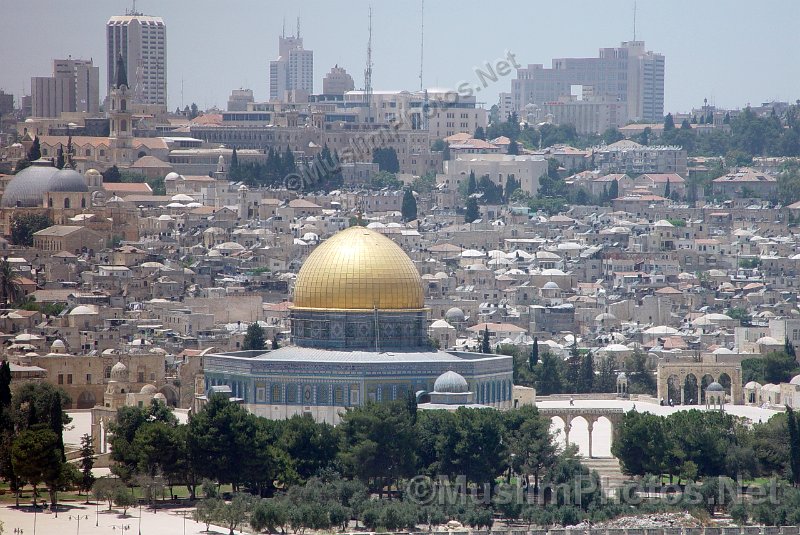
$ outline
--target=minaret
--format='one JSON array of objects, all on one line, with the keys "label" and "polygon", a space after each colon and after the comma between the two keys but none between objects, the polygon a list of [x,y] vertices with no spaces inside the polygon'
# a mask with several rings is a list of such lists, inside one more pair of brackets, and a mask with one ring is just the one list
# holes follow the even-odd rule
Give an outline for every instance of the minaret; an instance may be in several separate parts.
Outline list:
[{"label": "minaret", "polygon": [[129,90],[126,67],[121,53],[117,59],[115,80],[109,95],[109,104],[110,108],[107,112],[110,122],[110,145],[112,162],[116,164],[122,163],[126,165],[133,161],[133,149],[132,145],[133,135],[132,113],[130,111],[130,104],[132,100],[132,95]]}]

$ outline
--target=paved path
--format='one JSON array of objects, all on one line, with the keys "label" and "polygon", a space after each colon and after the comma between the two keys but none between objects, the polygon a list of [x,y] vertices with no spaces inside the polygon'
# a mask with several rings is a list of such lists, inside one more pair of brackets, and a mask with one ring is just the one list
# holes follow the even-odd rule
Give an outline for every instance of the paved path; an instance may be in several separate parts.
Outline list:
[{"label": "paved path", "polygon": [[[0,519],[4,524],[4,535],[15,535],[14,531],[17,527],[23,530],[23,535],[111,535],[139,535],[139,509],[129,509],[127,517],[122,517],[121,511],[107,512],[108,506],[101,503],[98,510],[93,503],[87,506],[82,503],[66,503],[59,506],[57,517],[53,513],[40,511],[35,516],[32,508],[28,502],[24,507],[17,509],[8,505],[0,505]],[[212,535],[216,533],[220,535],[228,535],[228,529],[212,526],[210,532],[205,531],[206,525],[192,521],[188,508],[167,510],[161,508],[157,513],[143,508],[141,519],[141,535]],[[182,515],[184,511],[188,513],[185,522]],[[78,513],[81,517],[79,526],[77,519]],[[34,531],[34,516],[36,525]]]}]

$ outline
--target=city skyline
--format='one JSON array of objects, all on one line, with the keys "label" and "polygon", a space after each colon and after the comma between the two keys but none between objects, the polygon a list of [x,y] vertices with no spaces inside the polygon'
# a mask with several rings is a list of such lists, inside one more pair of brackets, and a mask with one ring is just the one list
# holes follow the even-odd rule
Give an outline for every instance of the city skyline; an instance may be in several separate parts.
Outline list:
[{"label": "city skyline", "polygon": [[[314,86],[320,89],[323,76],[336,64],[345,68],[355,81],[356,90],[362,87],[366,57],[368,1],[353,2],[347,10],[322,2],[276,3],[239,2],[236,9],[219,11],[211,0],[192,3],[192,20],[186,19],[186,6],[142,0],[136,10],[163,19],[170,29],[168,85],[168,109],[197,103],[201,109],[216,106],[223,109],[232,88],[251,88],[257,101],[269,99],[269,61],[277,57],[276,39],[282,32],[284,18],[291,29],[299,14],[306,48],[315,51]],[[711,3],[672,2],[668,5],[639,1],[636,38],[666,57],[665,111],[687,111],[707,99],[715,105],[734,108],[776,99],[794,101],[800,89],[797,65],[781,63],[782,51],[793,49],[799,39],[789,26],[800,13],[800,6],[790,2],[775,2],[776,10],[783,16],[771,18],[769,28],[752,25],[752,10],[745,1],[727,3],[724,13]],[[562,6],[510,4],[504,13],[516,12],[521,15],[498,20],[493,28],[486,28],[476,3],[455,12],[444,5],[429,3],[425,6],[425,56],[422,79],[426,87],[456,87],[461,81],[474,79],[474,69],[512,49],[521,64],[549,64],[554,57],[594,57],[598,50],[633,38],[633,0],[606,6],[584,5],[575,1]],[[6,17],[0,23],[0,48],[13,50],[32,26],[71,28],[73,31],[42,33],[21,52],[4,60],[0,73],[0,88],[16,95],[30,93],[30,77],[46,75],[54,57],[92,58],[101,69],[101,87],[106,83],[105,23],[111,16],[124,14],[132,5],[126,1],[84,2],[80,16],[71,17],[65,6],[33,2],[30,6],[5,8]],[[419,87],[419,2],[401,5],[373,5],[373,89],[415,89]],[[488,86],[479,99],[487,108],[496,102],[499,93],[510,91],[512,75]],[[234,39],[223,37],[229,29]]]}]

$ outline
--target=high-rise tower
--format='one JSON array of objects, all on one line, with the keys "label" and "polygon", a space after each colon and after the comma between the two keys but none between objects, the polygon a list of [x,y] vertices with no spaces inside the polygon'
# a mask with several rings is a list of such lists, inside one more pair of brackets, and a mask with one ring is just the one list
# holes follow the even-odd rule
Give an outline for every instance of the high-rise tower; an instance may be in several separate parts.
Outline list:
[{"label": "high-rise tower", "polygon": [[279,55],[278,59],[271,61],[269,74],[270,80],[270,100],[284,100],[288,91],[299,90],[309,94],[313,94],[313,51],[303,49],[303,40],[300,36],[300,25],[298,20],[296,35],[287,37],[285,33],[279,37]]},{"label": "high-rise tower", "polygon": [[117,59],[121,54],[126,67],[131,90],[136,101],[147,104],[167,105],[167,53],[166,26],[162,18],[144,15],[133,10],[124,15],[111,17],[107,23],[107,40],[108,90],[113,87]]}]

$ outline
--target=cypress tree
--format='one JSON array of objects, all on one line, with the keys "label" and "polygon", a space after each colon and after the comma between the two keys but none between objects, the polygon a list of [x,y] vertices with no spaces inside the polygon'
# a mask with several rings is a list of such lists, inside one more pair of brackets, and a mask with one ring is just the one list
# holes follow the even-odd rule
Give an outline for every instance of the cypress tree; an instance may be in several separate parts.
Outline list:
[{"label": "cypress tree", "polygon": [[406,188],[404,194],[401,209],[402,218],[405,222],[412,221],[417,219],[417,202],[410,188]]},{"label": "cypress tree", "polygon": [[798,433],[797,420],[793,410],[787,405],[786,407],[787,421],[790,443],[790,464],[792,484],[796,487],[800,485],[800,436]]},{"label": "cypress tree", "polygon": [[59,146],[55,167],[59,169],[63,169],[65,165],[64,151],[62,146]]},{"label": "cypress tree", "polygon": [[238,168],[239,164],[238,159],[237,149],[234,147],[231,155],[230,166],[231,170]]},{"label": "cypress tree", "polygon": [[28,153],[28,161],[32,162],[41,158],[41,154],[40,141],[37,135],[33,141],[31,148]]},{"label": "cypress tree", "polygon": [[491,349],[489,341],[489,337],[488,324],[486,324],[483,334],[482,342],[481,347],[481,352],[485,354],[491,354]]},{"label": "cypress tree", "polygon": [[529,369],[533,370],[534,367],[539,363],[539,358],[538,337],[534,337],[534,339],[529,358]]},{"label": "cypress tree", "polygon": [[665,198],[669,198],[671,194],[671,187],[669,179],[668,178],[665,186],[664,195]]}]

